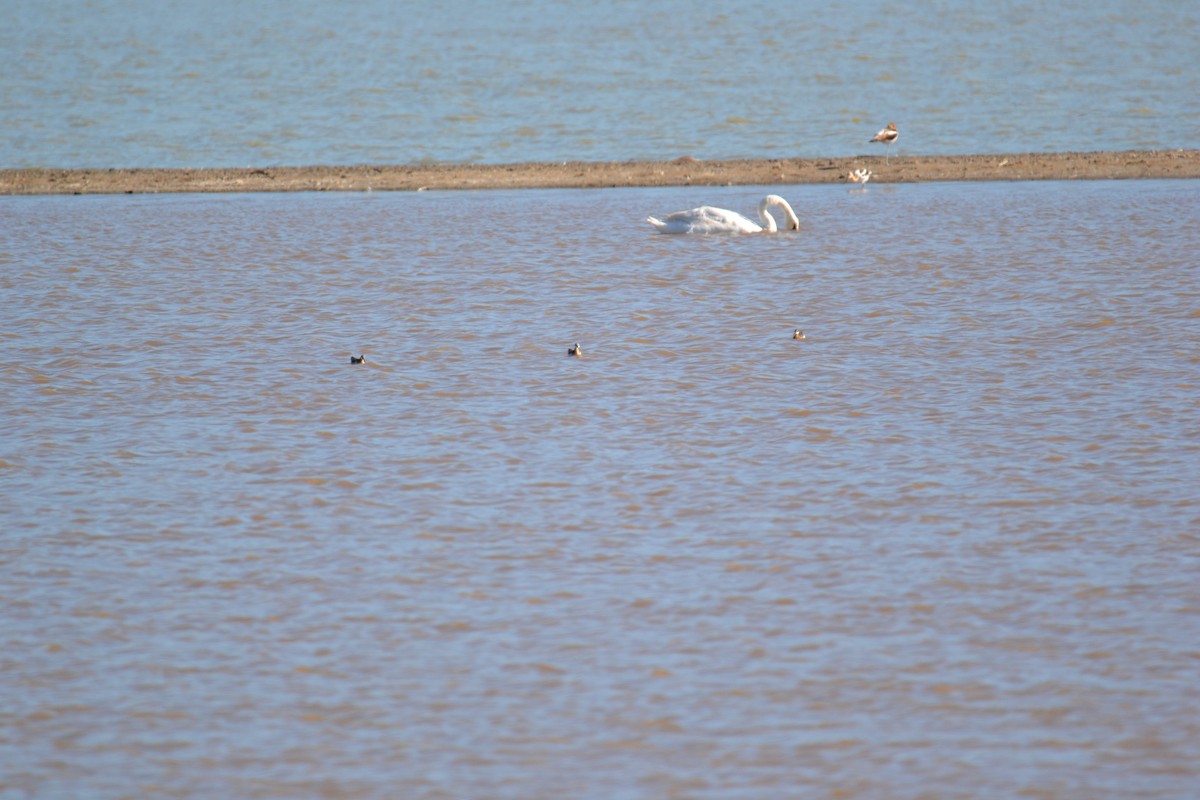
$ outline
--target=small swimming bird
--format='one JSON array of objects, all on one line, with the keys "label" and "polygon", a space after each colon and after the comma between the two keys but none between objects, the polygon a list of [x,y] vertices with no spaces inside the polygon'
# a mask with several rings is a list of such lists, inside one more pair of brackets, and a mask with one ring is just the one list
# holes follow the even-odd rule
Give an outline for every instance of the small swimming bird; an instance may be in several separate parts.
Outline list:
[{"label": "small swimming bird", "polygon": [[356,357],[351,354],[350,361],[351,364],[360,364],[365,363],[365,354]]},{"label": "small swimming bird", "polygon": [[801,329],[796,329],[793,335],[793,339],[798,340],[803,340],[807,338]]},{"label": "small swimming bird", "polygon": [[661,220],[652,216],[645,220],[661,233],[674,234],[743,233],[775,232],[779,230],[776,221],[767,209],[773,206],[781,207],[787,218],[786,230],[799,230],[799,219],[785,199],[777,195],[768,195],[759,202],[758,211],[762,226],[734,211],[708,206],[704,206],[672,213]]},{"label": "small swimming bird", "polygon": [[872,172],[864,168],[859,168],[859,169],[852,171],[848,174],[848,180],[855,183],[866,184],[874,174]]},{"label": "small swimming bird", "polygon": [[886,164],[890,158],[890,145],[898,139],[898,130],[894,122],[889,122],[887,126],[879,131],[868,143],[880,142],[885,144],[887,157],[885,159]]},{"label": "small swimming bird", "polygon": [[575,343],[573,346],[568,349],[568,356],[582,357],[583,355],[582,349],[579,343]]}]

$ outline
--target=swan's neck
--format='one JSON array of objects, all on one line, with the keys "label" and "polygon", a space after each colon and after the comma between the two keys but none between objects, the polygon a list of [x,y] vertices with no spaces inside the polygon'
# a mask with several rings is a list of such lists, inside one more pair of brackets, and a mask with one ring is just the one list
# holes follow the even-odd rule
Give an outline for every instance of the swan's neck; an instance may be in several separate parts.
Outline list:
[{"label": "swan's neck", "polygon": [[778,231],[777,223],[769,212],[768,209],[771,204],[768,198],[760,202],[758,212],[763,224],[765,232],[774,233]]},{"label": "swan's neck", "polygon": [[769,206],[777,206],[783,209],[787,220],[786,230],[799,230],[799,220],[792,208],[785,199],[777,195],[769,195],[760,202],[759,212],[767,227],[767,231],[774,232],[778,230],[773,217],[766,211]]}]

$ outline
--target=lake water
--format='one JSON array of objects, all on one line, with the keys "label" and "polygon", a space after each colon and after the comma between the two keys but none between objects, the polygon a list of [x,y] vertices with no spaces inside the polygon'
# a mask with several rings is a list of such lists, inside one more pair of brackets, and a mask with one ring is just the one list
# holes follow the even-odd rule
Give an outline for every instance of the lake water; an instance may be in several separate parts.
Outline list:
[{"label": "lake water", "polygon": [[[1133,181],[490,192],[0,198],[0,644],[0,798],[485,798],[1185,798],[1200,784],[1200,190],[1194,181]],[[674,238],[655,234],[643,217],[707,201],[747,211],[770,189],[789,197],[805,225],[798,235]]]},{"label": "lake water", "polygon": [[765,0],[703,6],[681,0],[645,2],[427,2],[295,0],[208,0],[6,0],[0,35],[0,167],[205,167],[327,164],[671,159],[687,154],[700,158],[835,157],[875,151],[866,141],[890,120],[899,124],[898,154],[946,154],[1195,147],[1200,116],[1200,3],[1168,0],[901,3],[872,0],[796,4]]}]

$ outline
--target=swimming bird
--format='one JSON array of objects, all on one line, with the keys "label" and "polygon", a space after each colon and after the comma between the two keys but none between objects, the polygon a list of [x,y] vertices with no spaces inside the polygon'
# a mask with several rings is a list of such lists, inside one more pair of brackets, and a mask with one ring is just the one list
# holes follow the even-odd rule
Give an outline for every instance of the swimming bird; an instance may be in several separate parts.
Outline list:
[{"label": "swimming bird", "polygon": [[868,143],[880,142],[885,144],[887,157],[885,159],[886,164],[890,158],[890,145],[898,139],[898,130],[894,122],[889,122],[887,126],[879,131]]},{"label": "swimming bird", "polygon": [[848,174],[848,180],[855,183],[865,184],[870,180],[873,175],[873,173],[864,168],[859,168],[859,169],[852,171]]},{"label": "swimming bird", "polygon": [[582,357],[583,355],[582,349],[578,342],[573,345],[573,346],[568,349],[568,355],[578,357]]},{"label": "swimming bird", "polygon": [[699,233],[755,233],[764,232],[773,233],[779,230],[776,221],[767,209],[773,206],[782,208],[787,218],[786,230],[799,230],[799,220],[788,202],[780,196],[771,194],[765,197],[759,202],[758,211],[762,226],[736,212],[709,206],[702,206],[688,210],[671,213],[661,220],[652,216],[645,220],[661,233],[674,234]]},{"label": "swimming bird", "polygon": [[365,363],[365,355],[361,355],[356,357],[351,354],[350,361],[351,364],[360,364]]},{"label": "swimming bird", "polygon": [[794,333],[792,338],[796,340],[803,340],[807,338],[801,329],[796,329]]}]

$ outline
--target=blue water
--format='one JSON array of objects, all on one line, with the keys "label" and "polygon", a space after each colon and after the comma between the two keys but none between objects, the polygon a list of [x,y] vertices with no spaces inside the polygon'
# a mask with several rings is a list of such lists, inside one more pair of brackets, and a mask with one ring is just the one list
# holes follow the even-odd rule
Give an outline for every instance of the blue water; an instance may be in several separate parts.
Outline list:
[{"label": "blue water", "polygon": [[[1200,784],[1200,693],[1200,188],[1179,180],[520,191],[0,197],[0,797],[375,798],[558,800],[1020,797],[1179,800]],[[705,201],[749,212],[767,190],[785,194],[804,224],[800,233],[740,237],[658,236],[643,219]]]},{"label": "blue water", "polygon": [[437,162],[482,162],[808,156],[845,156],[870,151],[866,140],[890,120],[902,131],[896,153],[934,154],[1191,147],[1200,124],[1200,4],[1173,2],[900,3],[866,0],[794,4],[756,0],[725,5],[666,2],[389,2],[119,0],[6,0],[0,35],[0,167],[176,167]]},{"label": "blue water", "polygon": [[[229,798],[746,798],[1189,797],[1200,778],[1200,500],[1200,267],[1200,197],[1194,181],[1084,182],[262,195],[0,197],[0,713],[0,798]],[[902,130],[895,152],[917,154],[1190,147],[1200,123],[1200,12],[1195,3],[624,3],[152,2],[7,0],[0,32],[0,167],[214,166],[854,155],[889,120]],[[800,234],[745,237],[659,237],[643,218],[709,202],[750,213],[768,190],[786,195],[804,222]]]}]

